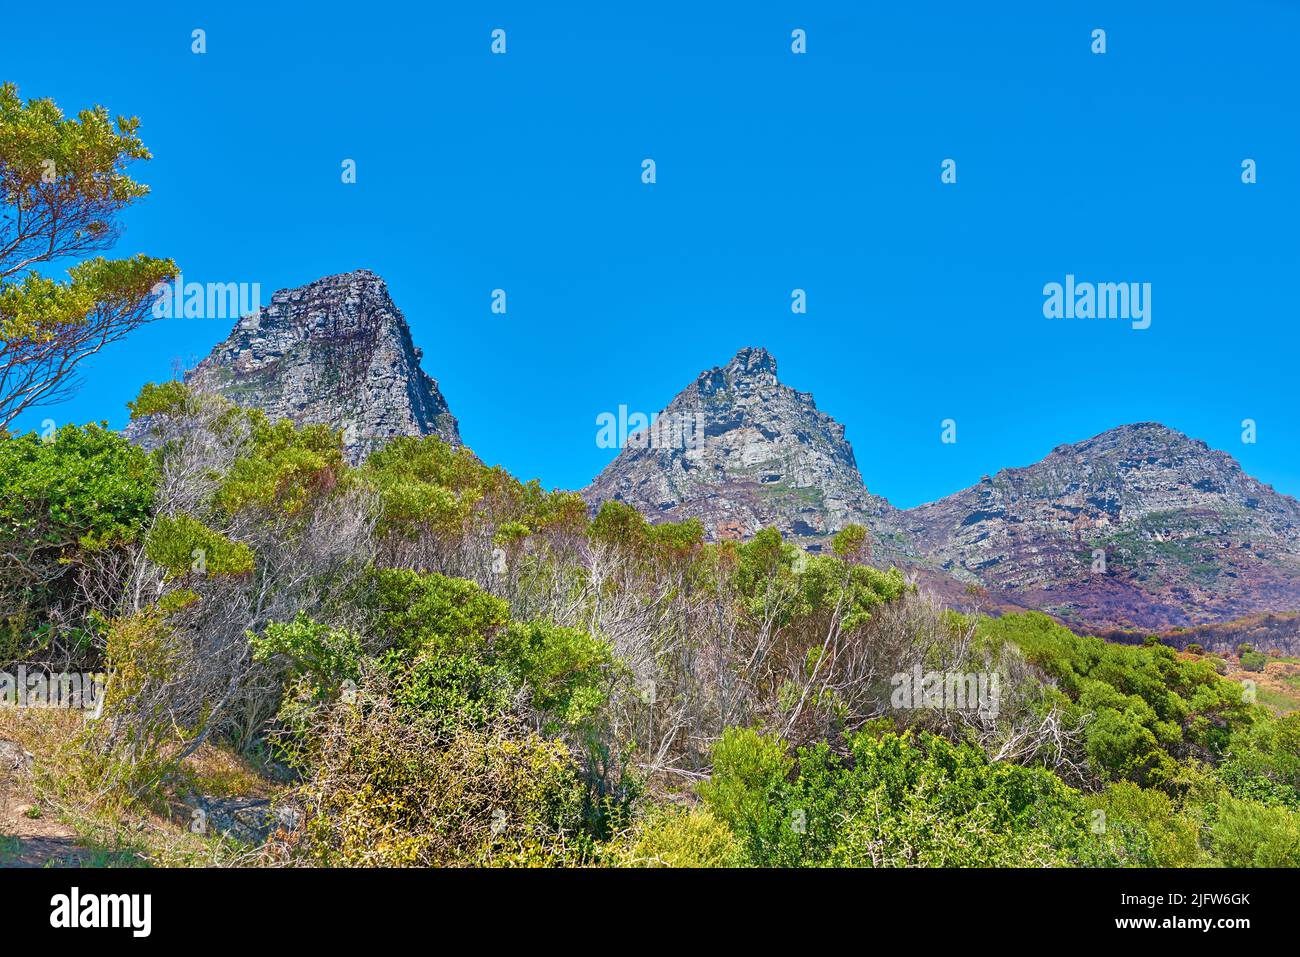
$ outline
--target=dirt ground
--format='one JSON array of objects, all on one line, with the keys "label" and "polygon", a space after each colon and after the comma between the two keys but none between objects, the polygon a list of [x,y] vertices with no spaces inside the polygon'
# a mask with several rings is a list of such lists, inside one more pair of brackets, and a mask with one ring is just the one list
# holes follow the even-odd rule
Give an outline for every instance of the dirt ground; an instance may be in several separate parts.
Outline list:
[{"label": "dirt ground", "polygon": [[49,867],[82,866],[88,859],[88,852],[77,843],[73,831],[50,813],[45,812],[35,800],[27,773],[23,768],[9,766],[13,762],[6,761],[0,768],[0,867]]}]

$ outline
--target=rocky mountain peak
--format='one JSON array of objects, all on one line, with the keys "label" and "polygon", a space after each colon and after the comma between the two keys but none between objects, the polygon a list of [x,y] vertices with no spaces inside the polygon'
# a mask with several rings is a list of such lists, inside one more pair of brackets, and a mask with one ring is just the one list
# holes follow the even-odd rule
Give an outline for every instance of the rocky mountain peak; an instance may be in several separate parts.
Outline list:
[{"label": "rocky mountain peak", "polygon": [[612,499],[634,505],[653,520],[701,519],[710,537],[742,538],[770,525],[813,550],[821,549],[827,537],[852,522],[887,524],[895,511],[883,500],[867,492],[842,425],[818,409],[811,394],[799,392],[777,380],[775,358],[763,348],[743,348],[726,364],[703,372],[657,415],[657,422],[684,423],[683,433],[700,435],[700,442],[652,443],[631,441],[582,494],[594,505]]},{"label": "rocky mountain peak", "polygon": [[1046,609],[1077,625],[1103,624],[1137,628],[1178,627],[1273,609],[1300,608],[1300,504],[1250,477],[1230,455],[1155,422],[1117,427],[1080,442],[1060,446],[1031,466],[1005,469],[966,490],[906,512],[906,524],[924,554],[951,574],[1012,594],[1025,604]]},{"label": "rocky mountain peak", "polygon": [[1204,441],[1191,438],[1176,430],[1155,422],[1142,422],[1112,428],[1084,441],[1057,446],[1051,454],[1071,454],[1088,457],[1122,457],[1129,454],[1151,456],[1175,462],[1188,455],[1198,455],[1210,450]]},{"label": "rocky mountain peak", "polygon": [[777,364],[775,359],[766,349],[759,347],[744,347],[738,351],[725,368],[727,376],[733,380],[747,380],[766,383],[775,383],[777,379]]},{"label": "rocky mountain peak", "polygon": [[259,408],[273,418],[288,418],[300,424],[328,424],[342,430],[345,450],[354,463],[393,436],[437,435],[450,443],[461,444],[457,425],[436,382],[421,369],[422,351],[415,347],[406,319],[392,301],[385,280],[370,270],[360,269],[273,293],[270,304],[239,320],[232,332],[185,379],[195,390],[219,392],[241,405]]}]

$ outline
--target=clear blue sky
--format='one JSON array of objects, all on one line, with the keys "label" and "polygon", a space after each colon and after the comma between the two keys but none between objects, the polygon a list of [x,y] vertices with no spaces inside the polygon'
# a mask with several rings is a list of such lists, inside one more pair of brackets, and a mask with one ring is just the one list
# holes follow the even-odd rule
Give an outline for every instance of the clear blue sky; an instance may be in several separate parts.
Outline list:
[{"label": "clear blue sky", "polygon": [[[0,77],[71,112],[96,103],[138,117],[155,159],[133,168],[154,194],[128,217],[118,252],[174,257],[190,281],[261,282],[265,302],[273,290],[365,266],[384,276],[471,446],[486,460],[551,486],[584,486],[614,454],[595,445],[596,415],[619,407],[655,412],[699,373],[749,344],[768,347],[784,379],[845,424],[868,487],[901,506],[917,505],[1121,423],[1155,419],[1231,452],[1256,477],[1300,495],[1297,278],[1300,274],[1300,8],[1293,2],[1036,3],[694,3],[475,4],[469,13],[438,4],[150,3],[94,6],[71,15],[41,4],[12,4],[0,40]],[[175,358],[199,359],[229,331],[226,321],[160,320],[89,364],[79,398],[20,419],[125,423],[125,403],[145,380],[168,378]],[[1153,326],[1044,319],[1042,287],[1069,272],[1083,280],[1152,282]],[[808,315],[789,312],[792,288],[808,290]],[[490,291],[507,289],[508,316],[490,313]],[[490,54],[490,30],[507,30],[508,54]],[[940,184],[942,159],[958,161],[958,184]],[[807,30],[808,54],[790,53],[790,31]],[[1258,421],[1258,444],[1242,445],[1240,421]],[[1258,184],[1241,184],[1242,159],[1258,161]],[[940,443],[942,419],[958,421],[958,443]],[[340,183],[343,159],[358,161],[358,184]],[[192,29],[207,30],[208,53],[190,53]],[[641,184],[641,160],[656,159],[658,183]],[[1107,53],[1090,53],[1090,31],[1107,30]]]}]

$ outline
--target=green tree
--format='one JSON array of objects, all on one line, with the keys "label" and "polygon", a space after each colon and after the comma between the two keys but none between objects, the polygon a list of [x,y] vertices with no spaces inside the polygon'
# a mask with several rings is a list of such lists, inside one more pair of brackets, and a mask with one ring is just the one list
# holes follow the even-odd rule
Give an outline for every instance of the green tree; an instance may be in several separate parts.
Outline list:
[{"label": "green tree", "polygon": [[109,249],[119,236],[118,214],[149,192],[124,172],[129,163],[151,157],[136,133],[140,122],[131,116],[112,119],[103,107],[86,110],[69,120],[50,99],[21,100],[14,84],[0,85],[0,331],[0,430],[29,408],[61,400],[76,388],[75,366],[151,318],[152,288],[176,274],[174,262],[138,255],[121,261],[92,257],[70,267],[65,283],[47,277],[35,268]]},{"label": "green tree", "polygon": [[869,533],[864,526],[857,524],[850,524],[834,536],[832,540],[832,548],[835,555],[843,560],[861,564],[869,562],[871,558],[871,542]]}]

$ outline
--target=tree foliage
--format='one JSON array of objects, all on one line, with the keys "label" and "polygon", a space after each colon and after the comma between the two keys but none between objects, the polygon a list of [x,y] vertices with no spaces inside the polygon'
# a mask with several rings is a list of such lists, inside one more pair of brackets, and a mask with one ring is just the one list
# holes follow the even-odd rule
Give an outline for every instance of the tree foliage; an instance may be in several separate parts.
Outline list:
[{"label": "tree foliage", "polygon": [[67,118],[50,99],[21,100],[14,84],[0,85],[0,305],[0,430],[29,408],[64,399],[76,386],[75,366],[150,319],[154,286],[176,275],[174,262],[139,255],[115,261],[95,256],[71,266],[63,283],[39,271],[69,258],[108,250],[119,236],[118,215],[149,192],[125,172],[129,164],[151,156],[137,135],[139,121],[131,116],[112,119],[103,107],[83,111],[75,118]]},{"label": "tree foliage", "polygon": [[147,527],[153,508],[158,471],[147,455],[100,425],[82,427],[66,426],[46,438],[32,433],[0,440],[0,579],[0,660],[54,651],[61,631],[65,638],[91,629],[93,613],[110,611],[115,596],[101,592],[115,581],[110,571]]}]

